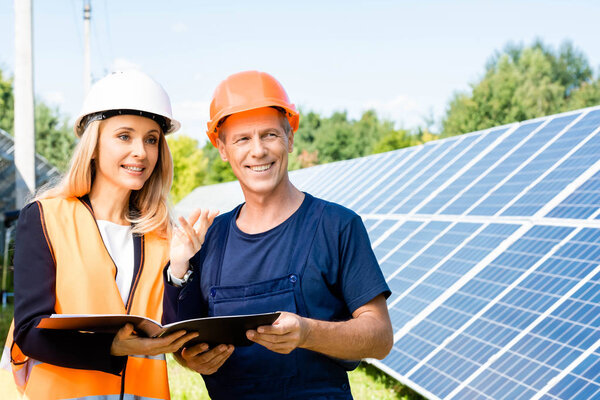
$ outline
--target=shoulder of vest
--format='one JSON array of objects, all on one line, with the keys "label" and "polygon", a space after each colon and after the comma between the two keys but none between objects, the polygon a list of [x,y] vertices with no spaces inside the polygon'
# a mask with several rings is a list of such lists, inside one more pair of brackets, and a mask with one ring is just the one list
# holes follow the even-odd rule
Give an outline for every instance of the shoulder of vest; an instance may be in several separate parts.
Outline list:
[{"label": "shoulder of vest", "polygon": [[67,198],[55,197],[57,198],[52,198],[37,200],[42,206],[49,207],[72,206],[76,206],[78,205],[85,206],[79,199],[75,197],[71,197]]}]

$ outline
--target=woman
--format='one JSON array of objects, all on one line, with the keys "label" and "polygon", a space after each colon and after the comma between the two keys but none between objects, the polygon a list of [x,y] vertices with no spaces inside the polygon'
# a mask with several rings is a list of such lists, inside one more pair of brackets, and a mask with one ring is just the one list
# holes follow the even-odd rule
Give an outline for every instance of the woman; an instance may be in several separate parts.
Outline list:
[{"label": "woman", "polygon": [[[161,320],[163,286],[162,271],[170,257],[189,259],[199,248],[202,242],[192,236],[202,237],[215,215],[195,213],[189,222],[183,220],[186,230],[174,236],[175,247],[169,255],[169,238],[172,230],[166,198],[172,181],[172,160],[164,135],[177,130],[180,124],[172,118],[169,98],[161,86],[141,72],[129,71],[110,75],[96,83],[85,100],[82,112],[73,129],[80,140],[72,158],[69,170],[59,184],[44,191],[21,211],[17,230],[15,254],[15,301],[14,342],[10,352],[16,383],[28,399],[112,398],[170,398],[164,353],[176,351],[197,334],[181,331],[159,339],[142,338],[135,335],[131,325],[124,326],[116,335],[36,329],[40,319],[54,313],[75,314],[133,314]],[[199,218],[199,230],[189,229]]]}]

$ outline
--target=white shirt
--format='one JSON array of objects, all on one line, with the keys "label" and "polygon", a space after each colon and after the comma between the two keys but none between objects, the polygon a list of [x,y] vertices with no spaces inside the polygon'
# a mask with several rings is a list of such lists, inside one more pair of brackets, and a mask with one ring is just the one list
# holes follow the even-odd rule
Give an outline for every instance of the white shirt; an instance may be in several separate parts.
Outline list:
[{"label": "white shirt", "polygon": [[126,304],[132,282],[134,270],[134,258],[133,237],[131,231],[131,226],[120,225],[109,221],[96,220],[104,243],[117,268],[116,283],[124,304]]}]

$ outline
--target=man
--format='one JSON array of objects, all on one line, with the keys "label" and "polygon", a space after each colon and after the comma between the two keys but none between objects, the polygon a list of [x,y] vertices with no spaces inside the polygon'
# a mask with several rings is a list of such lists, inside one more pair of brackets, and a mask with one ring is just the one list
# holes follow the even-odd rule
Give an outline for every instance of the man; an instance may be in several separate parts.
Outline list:
[{"label": "man", "polygon": [[[165,315],[175,314],[177,319],[281,311],[280,317],[271,325],[248,331],[247,338],[256,343],[248,347],[218,346],[210,350],[202,344],[183,350],[178,358],[181,363],[203,374],[210,396],[215,399],[268,398],[351,398],[346,370],[353,369],[361,358],[385,358],[393,345],[393,334],[385,300],[390,293],[372,250],[361,217],[344,207],[315,198],[298,190],[289,180],[287,166],[299,120],[298,113],[281,85],[270,75],[254,70],[231,75],[218,86],[212,99],[208,135],[223,160],[229,162],[240,183],[246,202],[214,220],[200,251],[190,261],[190,274],[187,262],[172,264],[166,274]],[[182,227],[193,238],[193,228],[184,223]]]}]

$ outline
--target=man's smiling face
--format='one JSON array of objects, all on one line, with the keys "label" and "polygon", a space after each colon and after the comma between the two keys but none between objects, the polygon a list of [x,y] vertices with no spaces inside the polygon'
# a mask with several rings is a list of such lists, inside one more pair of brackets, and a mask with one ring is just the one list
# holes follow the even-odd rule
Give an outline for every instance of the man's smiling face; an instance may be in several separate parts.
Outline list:
[{"label": "man's smiling face", "polygon": [[217,142],[219,151],[222,159],[230,164],[243,189],[252,193],[261,194],[267,194],[275,191],[283,184],[287,184],[288,153],[293,151],[293,131],[286,132],[286,127],[282,123],[283,115],[277,110],[270,107],[266,107],[238,113],[228,116],[221,127],[221,134]]}]

